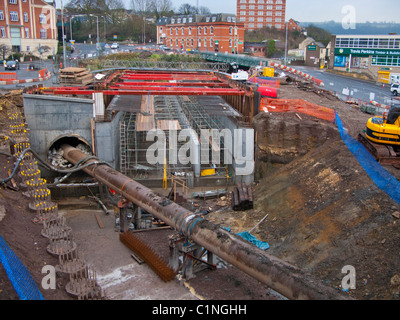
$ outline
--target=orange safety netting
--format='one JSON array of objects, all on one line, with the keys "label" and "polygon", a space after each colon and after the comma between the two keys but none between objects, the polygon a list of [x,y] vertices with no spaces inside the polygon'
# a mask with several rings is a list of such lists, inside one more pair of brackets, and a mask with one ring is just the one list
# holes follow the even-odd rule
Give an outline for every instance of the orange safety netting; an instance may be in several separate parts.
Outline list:
[{"label": "orange safety netting", "polygon": [[292,99],[288,100],[284,99],[278,99],[262,98],[260,104],[260,111],[269,112],[296,112],[306,114],[320,119],[329,121],[334,123],[335,117],[335,111],[336,110],[321,106],[299,99]]}]

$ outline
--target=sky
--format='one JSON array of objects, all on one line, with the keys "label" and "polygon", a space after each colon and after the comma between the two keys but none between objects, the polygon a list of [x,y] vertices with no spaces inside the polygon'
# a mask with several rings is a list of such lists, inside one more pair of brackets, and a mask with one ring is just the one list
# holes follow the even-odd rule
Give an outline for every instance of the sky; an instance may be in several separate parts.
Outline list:
[{"label": "sky", "polygon": [[[351,6],[356,19],[355,23],[362,23],[367,21],[372,22],[393,22],[400,23],[400,0],[287,0],[286,16],[287,20],[291,18],[300,22],[321,22],[334,20],[336,22],[341,22],[349,13],[349,11],[341,12],[347,6]],[[196,7],[196,5],[208,7],[214,13],[231,13],[236,14],[236,0],[171,0],[176,10],[184,3],[188,3]],[[125,4],[126,8],[130,10],[130,4],[131,0],[122,0]],[[61,0],[56,0],[59,8]],[[63,0],[64,5],[69,0]]]}]

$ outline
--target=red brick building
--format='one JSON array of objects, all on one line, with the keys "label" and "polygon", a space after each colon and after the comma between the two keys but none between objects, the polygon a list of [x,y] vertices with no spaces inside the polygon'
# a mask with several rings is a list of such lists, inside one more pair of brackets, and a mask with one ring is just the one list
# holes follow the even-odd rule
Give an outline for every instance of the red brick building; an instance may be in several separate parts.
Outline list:
[{"label": "red brick building", "polygon": [[212,14],[208,15],[199,15],[177,16],[169,18],[160,18],[157,23],[157,43],[162,44],[174,50],[187,51],[197,50],[202,51],[224,52],[231,53],[242,53],[244,48],[244,24],[237,22],[236,16],[227,14]]},{"label": "red brick building", "polygon": [[245,29],[251,31],[255,29],[265,28],[263,27],[275,28],[279,30],[285,28],[286,0],[237,0],[237,15],[239,22],[244,23]]},{"label": "red brick building", "polygon": [[299,22],[297,22],[291,18],[288,22],[288,30],[290,31],[294,31],[298,30],[297,31],[301,32],[302,28],[301,27],[298,23]]},{"label": "red brick building", "polygon": [[9,51],[26,53],[30,53],[40,56],[39,48],[44,48],[48,51],[43,53],[51,54],[57,51],[57,46],[58,42],[57,35],[55,2],[49,3],[42,0],[0,0],[0,45],[6,46]]}]

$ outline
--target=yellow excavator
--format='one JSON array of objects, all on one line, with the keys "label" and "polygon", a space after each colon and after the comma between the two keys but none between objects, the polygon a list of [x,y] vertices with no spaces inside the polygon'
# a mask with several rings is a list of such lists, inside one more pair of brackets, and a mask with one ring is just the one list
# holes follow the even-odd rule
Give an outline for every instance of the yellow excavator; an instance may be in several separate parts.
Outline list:
[{"label": "yellow excavator", "polygon": [[387,115],[373,117],[368,120],[365,133],[359,134],[358,139],[376,159],[378,161],[383,165],[392,165],[400,169],[400,107],[392,107]]}]

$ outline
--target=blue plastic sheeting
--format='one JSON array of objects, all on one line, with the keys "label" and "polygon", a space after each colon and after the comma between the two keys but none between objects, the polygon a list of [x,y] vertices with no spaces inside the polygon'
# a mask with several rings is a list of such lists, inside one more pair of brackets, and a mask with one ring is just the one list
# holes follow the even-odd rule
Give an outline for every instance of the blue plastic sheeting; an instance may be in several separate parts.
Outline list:
[{"label": "blue plastic sheeting", "polygon": [[[261,241],[247,231],[243,231],[245,232],[237,233],[237,235],[250,242],[257,246],[259,248],[263,250],[267,250],[269,248],[269,244],[266,242]],[[231,228],[230,227],[226,228],[227,227],[222,227],[222,229],[224,229],[230,232],[231,230]]]},{"label": "blue plastic sheeting", "polygon": [[21,300],[44,300],[44,299],[32,277],[29,272],[23,264],[0,235],[0,261],[3,265],[6,272],[12,284],[18,295]]},{"label": "blue plastic sheeting", "polygon": [[374,182],[377,186],[379,188],[386,193],[398,204],[400,204],[400,182],[378,163],[375,158],[371,155],[361,143],[353,138],[347,133],[339,116],[336,113],[336,122],[342,139],[348,148],[358,161],[363,168]]},{"label": "blue plastic sheeting", "polygon": [[266,242],[261,241],[247,231],[243,231],[245,232],[238,233],[237,235],[250,242],[257,246],[259,248],[263,250],[267,250],[269,248],[269,244]]}]

